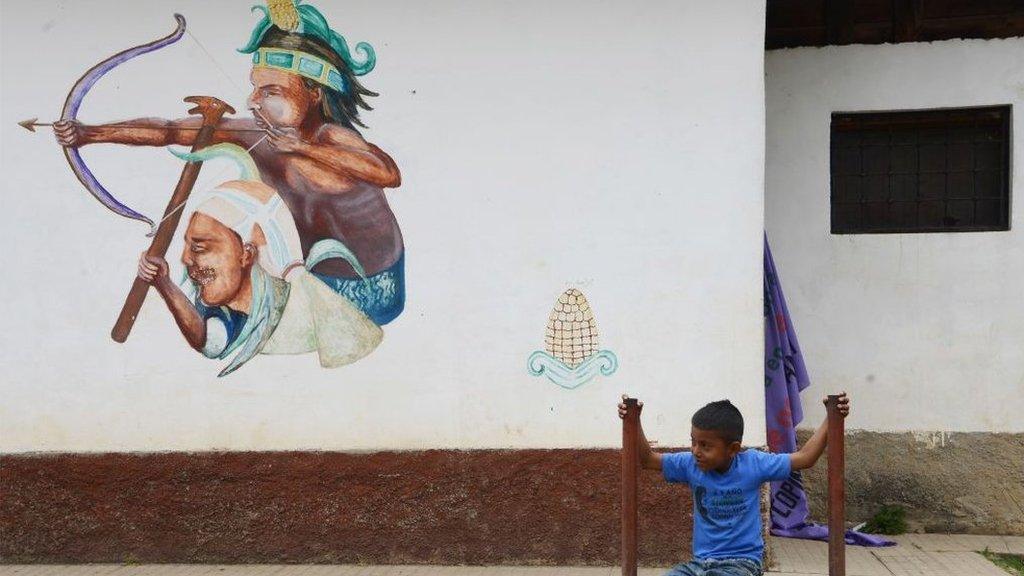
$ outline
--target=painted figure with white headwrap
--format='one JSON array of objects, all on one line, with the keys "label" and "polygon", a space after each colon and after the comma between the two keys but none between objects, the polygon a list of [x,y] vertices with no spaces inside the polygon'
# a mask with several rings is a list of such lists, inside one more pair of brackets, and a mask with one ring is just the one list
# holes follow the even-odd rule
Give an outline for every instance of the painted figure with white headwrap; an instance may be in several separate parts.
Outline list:
[{"label": "painted figure with white headwrap", "polygon": [[237,162],[242,175],[194,198],[184,237],[182,260],[186,272],[180,286],[170,280],[166,261],[143,254],[139,265],[139,277],[151,283],[163,298],[189,344],[210,358],[231,359],[219,375],[223,376],[234,371],[257,354],[296,354],[317,351],[322,366],[333,367],[349,364],[371,353],[382,340],[382,330],[363,311],[307,270],[326,260],[336,258],[346,261],[361,277],[366,275],[356,256],[337,240],[329,239],[315,243],[304,260],[301,243],[292,215],[276,191],[259,180],[259,173],[248,152],[235,144],[215,145],[193,154],[174,153],[187,161],[201,161],[216,157],[227,157]]}]

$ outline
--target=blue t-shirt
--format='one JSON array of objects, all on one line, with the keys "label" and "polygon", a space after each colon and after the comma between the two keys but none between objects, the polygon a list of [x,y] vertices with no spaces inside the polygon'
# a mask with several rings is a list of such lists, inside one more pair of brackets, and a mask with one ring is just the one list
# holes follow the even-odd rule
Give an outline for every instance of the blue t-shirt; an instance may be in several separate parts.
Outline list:
[{"label": "blue t-shirt", "polygon": [[780,481],[789,477],[791,471],[790,454],[772,454],[756,450],[745,450],[738,453],[725,473],[700,471],[691,452],[664,454],[662,461],[663,475],[668,482],[689,484],[693,495],[694,508],[693,553],[697,559],[745,558],[761,562],[764,546],[760,513],[760,485],[767,481]]}]

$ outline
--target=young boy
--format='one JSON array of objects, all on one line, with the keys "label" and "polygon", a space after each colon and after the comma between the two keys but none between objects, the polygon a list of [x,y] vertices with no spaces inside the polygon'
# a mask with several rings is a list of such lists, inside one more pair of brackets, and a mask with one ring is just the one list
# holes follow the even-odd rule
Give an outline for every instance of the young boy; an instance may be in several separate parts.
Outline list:
[{"label": "young boy", "polygon": [[[737,408],[726,399],[705,405],[693,415],[691,422],[691,451],[666,454],[654,452],[640,427],[639,461],[643,468],[662,471],[666,482],[690,484],[694,502],[693,561],[675,566],[665,576],[759,576],[763,574],[762,559],[764,546],[760,510],[760,487],[763,482],[784,480],[795,470],[810,468],[815,464],[825,448],[827,439],[827,424],[823,422],[803,447],[797,452],[790,454],[773,454],[755,450],[743,450],[741,444],[744,427],[743,417]],[[849,400],[844,392],[839,399],[838,407],[844,418],[849,412]],[[626,404],[620,403],[618,407],[620,419],[625,416]]]}]

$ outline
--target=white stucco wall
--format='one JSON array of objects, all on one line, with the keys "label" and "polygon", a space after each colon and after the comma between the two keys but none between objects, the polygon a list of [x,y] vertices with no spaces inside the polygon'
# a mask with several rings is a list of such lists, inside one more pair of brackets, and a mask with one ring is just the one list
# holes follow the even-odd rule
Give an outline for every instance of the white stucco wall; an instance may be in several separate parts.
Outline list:
[{"label": "white stucco wall", "polygon": [[[235,53],[254,25],[250,0],[180,2],[26,2],[2,5],[2,62],[0,266],[5,272],[0,301],[0,452],[67,450],[335,449],[612,446],[620,441],[614,403],[623,390],[646,399],[649,435],[670,444],[687,441],[689,414],[706,401],[731,397],[752,422],[763,422],[760,235],[763,222],[763,1],[634,2],[452,0],[424,2],[313,1],[349,42],[368,41],[377,49],[378,65],[364,83],[379,92],[364,135],[396,158],[405,182],[387,193],[406,238],[408,295],[405,314],[385,328],[385,341],[369,358],[338,370],[321,370],[313,357],[258,357],[232,376],[216,379],[220,365],[188,349],[159,298],[150,297],[127,344],[115,344],[107,337],[147,242],[144,226],[115,217],[88,196],[72,175],[50,133],[27,134],[14,123],[35,116],[47,121],[58,114],[68,89],[85,69],[117,50],[170,32],[174,10],[188,16],[193,34],[229,76],[222,74],[192,38],[123,66],[100,81],[83,106],[81,118],[88,122],[183,114],[183,95],[219,95],[244,113],[249,57]],[[619,372],[570,392],[526,373],[527,355],[543,347],[544,325],[557,295],[572,285],[584,290],[595,310],[604,346],[619,355]],[[163,150],[97,146],[84,149],[86,160],[118,196],[149,215],[162,211],[182,165]],[[210,162],[199,179],[201,187],[234,175]],[[750,424],[747,443],[763,444],[763,427]]]},{"label": "white stucco wall", "polygon": [[[847,389],[855,396],[855,409],[847,426],[874,430],[1024,431],[1024,306],[1019,295],[1024,275],[1024,238],[1020,225],[1024,203],[1012,201],[1012,231],[987,233],[879,235],[829,235],[829,119],[833,111],[901,110],[1004,104],[1014,104],[1013,140],[1019,143],[1022,129],[1018,107],[1024,94],[1024,39],[1008,39],[800,49],[772,51],[766,57],[767,145],[766,227],[816,391]],[[1024,156],[1014,145],[1012,182],[1021,183]],[[817,421],[822,411],[815,401],[808,423]]]}]

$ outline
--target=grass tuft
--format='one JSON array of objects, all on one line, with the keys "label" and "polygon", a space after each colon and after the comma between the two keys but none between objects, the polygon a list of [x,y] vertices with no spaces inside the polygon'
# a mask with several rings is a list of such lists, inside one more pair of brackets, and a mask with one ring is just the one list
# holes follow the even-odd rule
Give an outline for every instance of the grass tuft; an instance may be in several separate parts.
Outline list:
[{"label": "grass tuft", "polygon": [[1009,573],[1015,576],[1024,576],[1024,556],[991,552],[988,548],[980,553],[989,560]]},{"label": "grass tuft", "polygon": [[904,509],[897,505],[883,505],[879,511],[864,526],[863,531],[868,533],[890,535],[897,535],[905,533],[907,529],[907,525],[905,519],[906,513]]}]

